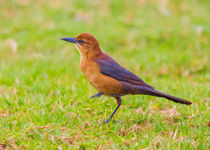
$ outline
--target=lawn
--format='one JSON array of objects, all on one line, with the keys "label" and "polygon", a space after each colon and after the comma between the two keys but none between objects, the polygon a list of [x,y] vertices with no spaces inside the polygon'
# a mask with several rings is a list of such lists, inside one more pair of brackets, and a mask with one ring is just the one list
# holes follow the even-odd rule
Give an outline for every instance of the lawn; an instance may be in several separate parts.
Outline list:
[{"label": "lawn", "polygon": [[[0,149],[122,149],[188,149],[209,149],[210,145],[209,135],[210,131],[210,116],[209,112],[210,90],[210,8],[208,0],[199,1],[193,0],[157,0],[110,0],[104,1],[94,0],[90,1],[86,0],[53,0],[35,0],[0,0],[0,112]],[[79,66],[80,56],[74,45],[59,39],[65,37],[74,37],[83,32],[89,32],[97,38],[103,50],[117,60],[121,65],[135,73],[145,81],[159,90],[194,102],[191,106],[182,105],[160,98],[140,95],[123,97],[122,105],[110,123],[103,125],[102,120],[106,120],[117,105],[115,98],[103,96],[89,100],[88,98],[98,92],[88,83]]]}]

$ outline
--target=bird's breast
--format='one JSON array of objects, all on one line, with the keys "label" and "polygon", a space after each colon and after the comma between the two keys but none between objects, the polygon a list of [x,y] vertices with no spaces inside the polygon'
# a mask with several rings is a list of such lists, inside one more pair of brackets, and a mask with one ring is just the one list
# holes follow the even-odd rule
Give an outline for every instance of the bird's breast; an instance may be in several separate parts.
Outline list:
[{"label": "bird's breast", "polygon": [[117,80],[108,76],[105,75],[100,72],[100,67],[97,62],[85,59],[84,57],[82,60],[81,58],[80,64],[81,68],[87,79],[91,84],[94,88],[100,92],[104,93],[106,95],[121,94],[123,92],[121,83]]}]

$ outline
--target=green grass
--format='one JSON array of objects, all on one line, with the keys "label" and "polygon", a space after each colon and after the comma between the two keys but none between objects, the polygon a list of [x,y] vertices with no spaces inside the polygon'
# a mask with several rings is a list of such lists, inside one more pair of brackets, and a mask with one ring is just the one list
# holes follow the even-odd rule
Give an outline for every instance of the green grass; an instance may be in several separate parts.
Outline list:
[{"label": "green grass", "polygon": [[[210,145],[209,136],[209,125],[210,117],[209,113],[210,81],[210,6],[208,0],[199,1],[193,0],[179,0],[171,1],[164,7],[164,1],[129,0],[118,0],[98,1],[78,0],[74,1],[64,0],[46,1],[13,0],[9,1],[0,1],[0,122],[0,147],[14,149],[115,149],[209,149]],[[125,96],[121,107],[112,119],[120,123],[111,122],[107,125],[100,122],[107,119],[117,104],[115,99],[108,97],[102,97],[89,100],[88,98],[97,92],[87,81],[79,68],[80,57],[75,47],[59,39],[63,37],[73,37],[82,32],[89,32],[96,36],[103,50],[114,58],[123,66],[135,73],[145,81],[160,90],[189,100],[193,102],[192,106],[181,105],[159,98],[147,96]]]}]

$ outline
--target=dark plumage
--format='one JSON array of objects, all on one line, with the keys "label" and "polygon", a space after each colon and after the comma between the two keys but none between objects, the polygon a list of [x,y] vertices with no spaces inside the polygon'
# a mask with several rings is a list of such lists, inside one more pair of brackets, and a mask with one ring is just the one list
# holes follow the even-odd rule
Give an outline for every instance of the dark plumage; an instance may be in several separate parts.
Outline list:
[{"label": "dark plumage", "polygon": [[105,54],[103,54],[104,56],[103,58],[97,59],[96,60],[97,63],[99,64],[101,72],[102,73],[105,75],[109,76],[116,79],[120,81],[123,81],[137,85],[140,85],[145,86],[151,88],[153,87],[148,84],[147,84],[141,79],[137,76],[131,72],[122,67],[115,61],[112,58]]},{"label": "dark plumage", "polygon": [[136,75],[122,67],[113,59],[109,56],[102,52],[99,46],[98,42],[95,37],[88,33],[83,33],[74,38],[63,38],[63,40],[74,43],[81,55],[81,59],[80,64],[82,70],[88,80],[92,85],[99,93],[89,98],[99,97],[102,95],[106,95],[111,96],[116,98],[118,105],[113,112],[110,117],[104,123],[108,123],[115,113],[121,104],[121,96],[129,94],[141,94],[155,96],[159,97],[163,97],[174,102],[189,105],[192,103],[180,98],[176,97],[160,92],[156,90],[150,85],[146,83]]}]

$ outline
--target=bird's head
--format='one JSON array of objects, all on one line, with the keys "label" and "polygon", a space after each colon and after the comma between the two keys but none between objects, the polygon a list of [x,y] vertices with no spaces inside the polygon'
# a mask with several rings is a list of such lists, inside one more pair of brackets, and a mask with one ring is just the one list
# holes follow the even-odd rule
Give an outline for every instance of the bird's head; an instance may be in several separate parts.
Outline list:
[{"label": "bird's head", "polygon": [[77,36],[78,37],[73,38],[67,37],[68,38],[63,38],[61,39],[69,42],[74,43],[79,52],[83,55],[83,54],[88,55],[86,54],[91,54],[91,55],[102,51],[100,50],[98,42],[94,36],[88,33],[82,33]]}]

